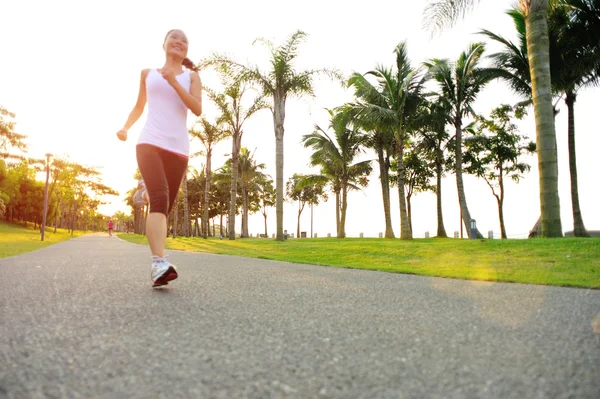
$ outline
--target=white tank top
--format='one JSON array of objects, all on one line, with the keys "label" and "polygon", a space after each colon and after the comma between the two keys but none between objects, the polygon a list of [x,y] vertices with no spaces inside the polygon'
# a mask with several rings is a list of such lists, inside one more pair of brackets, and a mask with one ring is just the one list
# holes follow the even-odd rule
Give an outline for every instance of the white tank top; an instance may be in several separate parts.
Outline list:
[{"label": "white tank top", "polygon": [[[189,144],[187,122],[188,109],[175,90],[162,76],[156,69],[151,69],[146,76],[146,89],[148,109],[146,122],[140,133],[138,144],[150,144],[186,157],[189,157]],[[176,76],[177,81],[189,92],[191,81],[189,70]]]}]

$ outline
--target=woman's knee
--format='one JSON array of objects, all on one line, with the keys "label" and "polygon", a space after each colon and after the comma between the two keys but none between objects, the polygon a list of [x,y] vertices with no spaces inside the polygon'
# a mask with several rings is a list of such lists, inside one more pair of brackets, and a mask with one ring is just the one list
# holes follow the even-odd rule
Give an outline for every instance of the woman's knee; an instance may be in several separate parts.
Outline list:
[{"label": "woman's knee", "polygon": [[168,189],[164,188],[166,189],[161,190],[157,190],[147,191],[150,199],[150,212],[154,212],[161,213],[167,216],[168,215],[169,201]]}]

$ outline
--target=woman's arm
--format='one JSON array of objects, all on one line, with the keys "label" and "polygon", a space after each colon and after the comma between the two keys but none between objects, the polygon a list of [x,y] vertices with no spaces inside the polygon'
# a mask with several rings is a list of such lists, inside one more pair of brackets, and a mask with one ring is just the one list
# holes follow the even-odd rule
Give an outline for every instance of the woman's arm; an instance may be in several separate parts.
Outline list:
[{"label": "woman's arm", "polygon": [[145,81],[149,71],[149,69],[144,69],[141,73],[140,80],[140,84],[137,101],[135,105],[130,113],[128,118],[126,122],[123,127],[117,134],[120,139],[124,141],[127,137],[127,131],[133,126],[143,113],[147,99],[146,96],[146,85]]},{"label": "woman's arm", "polygon": [[161,68],[161,74],[175,90],[184,103],[196,116],[200,116],[202,113],[202,84],[198,72],[190,72],[191,83],[189,92],[177,81],[174,72],[168,68]]},{"label": "woman's arm", "polygon": [[147,99],[146,96],[146,79],[149,69],[144,69],[141,73],[140,80],[140,84],[138,96],[137,101],[126,122],[123,128],[125,130],[129,130],[135,123],[143,113]]}]

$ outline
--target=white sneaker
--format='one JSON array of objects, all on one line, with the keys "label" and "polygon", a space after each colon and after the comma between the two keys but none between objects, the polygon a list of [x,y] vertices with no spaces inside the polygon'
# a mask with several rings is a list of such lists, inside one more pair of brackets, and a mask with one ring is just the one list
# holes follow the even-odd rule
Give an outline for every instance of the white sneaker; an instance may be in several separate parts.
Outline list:
[{"label": "white sneaker", "polygon": [[153,287],[156,287],[168,284],[168,282],[173,280],[177,278],[178,276],[175,266],[171,264],[166,260],[166,256],[161,258],[157,256],[153,256],[153,260],[151,272],[151,278],[153,283]]}]

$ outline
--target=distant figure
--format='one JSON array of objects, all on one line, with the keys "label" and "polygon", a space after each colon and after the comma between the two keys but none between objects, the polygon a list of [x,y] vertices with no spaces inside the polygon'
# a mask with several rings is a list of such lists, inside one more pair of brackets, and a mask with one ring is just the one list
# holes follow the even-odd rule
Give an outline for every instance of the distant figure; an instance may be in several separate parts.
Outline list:
[{"label": "distant figure", "polygon": [[154,69],[145,69],[141,72],[139,93],[137,101],[124,126],[117,134],[120,140],[125,141],[129,130],[141,116],[147,101],[148,109],[146,124],[141,131],[136,148],[138,166],[147,190],[150,206],[149,214],[146,221],[146,230],[152,256],[151,276],[153,287],[164,285],[178,277],[176,268],[165,259],[164,250],[167,233],[167,220],[174,204],[181,183],[187,169],[189,154],[189,142],[186,118],[189,109],[198,117],[202,112],[202,84],[196,68],[187,57],[188,39],[183,31],[174,29],[168,32],[162,45],[167,58],[162,68]]},{"label": "distant figure", "polygon": [[112,219],[113,218],[110,218],[108,223],[108,227],[109,237],[112,237],[112,233],[114,225],[114,223]]}]

